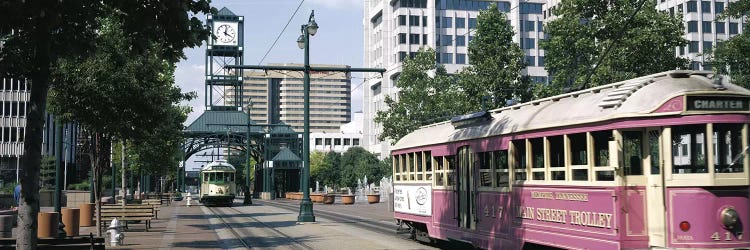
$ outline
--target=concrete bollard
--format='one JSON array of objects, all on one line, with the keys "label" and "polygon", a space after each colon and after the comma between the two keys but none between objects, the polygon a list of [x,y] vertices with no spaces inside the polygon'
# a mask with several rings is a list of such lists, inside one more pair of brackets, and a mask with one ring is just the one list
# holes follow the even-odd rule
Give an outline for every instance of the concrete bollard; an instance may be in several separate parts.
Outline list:
[{"label": "concrete bollard", "polygon": [[38,231],[37,238],[52,238],[57,237],[58,233],[59,219],[59,213],[55,212],[38,212]]},{"label": "concrete bollard", "polygon": [[14,216],[12,215],[0,215],[0,237],[5,238],[10,238],[12,237],[13,223]]},{"label": "concrete bollard", "polygon": [[80,227],[87,227],[94,226],[94,218],[95,204],[93,203],[86,203],[80,205]]},{"label": "concrete bollard", "polygon": [[79,236],[80,212],[80,208],[62,208],[61,210],[63,223],[65,226],[65,230],[68,237]]}]

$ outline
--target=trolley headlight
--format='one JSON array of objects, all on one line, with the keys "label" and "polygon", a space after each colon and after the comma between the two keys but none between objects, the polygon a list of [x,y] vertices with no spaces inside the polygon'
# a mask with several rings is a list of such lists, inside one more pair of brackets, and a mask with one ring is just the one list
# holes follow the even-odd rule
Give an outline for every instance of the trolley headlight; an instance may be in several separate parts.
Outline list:
[{"label": "trolley headlight", "polygon": [[739,220],[739,216],[737,212],[734,208],[724,208],[722,211],[720,216],[721,222],[727,229],[733,229],[738,224]]}]

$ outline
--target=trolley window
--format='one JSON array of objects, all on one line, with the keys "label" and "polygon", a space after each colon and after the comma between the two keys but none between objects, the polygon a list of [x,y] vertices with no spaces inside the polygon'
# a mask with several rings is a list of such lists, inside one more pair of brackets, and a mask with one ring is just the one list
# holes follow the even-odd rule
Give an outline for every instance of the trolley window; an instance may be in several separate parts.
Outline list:
[{"label": "trolley window", "polygon": [[433,179],[433,173],[432,164],[433,160],[431,154],[431,152],[427,151],[425,152],[424,153],[424,157],[425,163],[424,161],[425,176],[425,180],[430,181],[434,180]]},{"label": "trolley window", "polygon": [[416,162],[415,164],[416,168],[416,178],[413,180],[422,181],[423,179],[424,172],[423,163],[423,153],[421,152],[415,152],[414,155]]},{"label": "trolley window", "polygon": [[565,149],[564,142],[564,138],[561,134],[561,136],[554,136],[548,137],[550,154],[549,155],[549,159],[551,170],[551,180],[565,180],[565,158],[564,153]]},{"label": "trolley window", "polygon": [[[532,169],[532,180],[545,180],[545,174],[544,169],[545,165],[544,160],[544,151],[543,138],[536,138],[528,140],[531,145],[531,153],[532,159],[531,157],[532,163],[531,162]],[[536,169],[542,169],[540,170]]]},{"label": "trolley window", "polygon": [[447,185],[450,186],[454,186],[456,185],[455,168],[455,164],[454,162],[455,156],[446,156],[445,159],[445,169],[447,177]]},{"label": "trolley window", "polygon": [[643,157],[642,148],[642,132],[638,131],[623,131],[623,144],[624,166],[624,171],[626,175],[643,175],[642,162]]},{"label": "trolley window", "polygon": [[513,146],[513,157],[515,165],[514,167],[515,171],[515,180],[527,180],[527,171],[526,140],[516,140],[511,142]]},{"label": "trolley window", "polygon": [[587,146],[586,133],[575,134],[569,135],[570,145],[572,156],[572,165],[587,165]]},{"label": "trolley window", "polygon": [[703,173],[707,173],[706,154],[706,125],[702,124],[700,125],[691,125],[677,126],[673,127],[672,137],[673,173],[678,174]]},{"label": "trolley window", "polygon": [[743,172],[743,160],[744,156],[742,146],[742,141],[741,132],[743,125],[741,124],[715,124],[713,128],[714,167],[715,173],[734,173]]},{"label": "trolley window", "polygon": [[495,174],[495,179],[496,187],[509,187],[509,179],[508,150],[502,150],[493,152],[493,162]]},{"label": "trolley window", "polygon": [[614,181],[615,177],[614,170],[599,170],[604,168],[605,169],[609,167],[609,147],[608,145],[609,141],[613,140],[613,132],[610,130],[606,130],[602,131],[596,131],[591,133],[593,139],[594,147],[594,151],[595,181]]},{"label": "trolley window", "polygon": [[492,180],[491,173],[492,175],[491,162],[491,152],[478,152],[479,174],[479,180],[480,186],[485,187],[492,187]]},{"label": "trolley window", "polygon": [[445,185],[444,176],[445,176],[444,171],[444,160],[442,156],[438,156],[440,157],[435,157],[435,185],[438,186],[443,186]]}]

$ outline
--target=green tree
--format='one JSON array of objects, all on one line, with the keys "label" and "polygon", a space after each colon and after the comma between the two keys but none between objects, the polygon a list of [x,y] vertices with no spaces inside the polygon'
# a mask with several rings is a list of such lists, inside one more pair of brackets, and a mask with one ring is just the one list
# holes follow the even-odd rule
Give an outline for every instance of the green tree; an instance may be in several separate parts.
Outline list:
[{"label": "green tree", "polygon": [[681,16],[671,16],[667,13],[656,10],[654,1],[642,0],[638,1],[626,0],[602,1],[598,0],[570,0],[561,2],[555,14],[557,18],[549,22],[545,28],[551,39],[541,41],[540,45],[545,51],[545,67],[553,78],[552,90],[539,91],[540,95],[548,95],[557,94],[563,91],[601,85],[649,74],[686,67],[687,59],[675,57],[675,47],[685,46],[688,42],[683,38],[684,28]]},{"label": "green tree", "polygon": [[[470,110],[491,109],[505,106],[506,100],[513,99],[527,102],[531,97],[529,77],[522,77],[522,71],[526,66],[524,62],[525,55],[517,43],[513,42],[514,32],[504,13],[500,12],[494,2],[489,8],[480,12],[477,18],[477,27],[473,38],[470,42],[468,48],[469,61],[471,65],[467,67],[460,73],[458,82],[466,98],[460,105],[466,105]],[[482,107],[482,100],[485,96],[490,99],[484,101],[487,106]]]},{"label": "green tree", "polygon": [[[36,245],[37,224],[36,217],[39,210],[38,184],[41,154],[42,133],[47,102],[47,95],[52,79],[52,70],[58,67],[58,58],[86,58],[95,51],[95,43],[101,27],[101,17],[111,14],[122,19],[120,25],[124,36],[131,40],[132,50],[142,50],[156,43],[162,48],[159,54],[171,62],[175,62],[184,57],[182,50],[186,47],[198,46],[207,38],[210,32],[195,15],[211,12],[208,0],[156,0],[112,1],[81,0],[74,3],[65,1],[9,0],[0,2],[0,38],[2,45],[0,51],[0,73],[2,77],[25,78],[33,82],[28,104],[26,135],[24,139],[24,154],[22,158],[21,183],[23,187],[19,211],[19,232],[17,243],[17,249],[34,249]],[[63,81],[55,81],[54,85],[65,85]]]},{"label": "green tree", "polygon": [[320,181],[319,173],[325,162],[325,159],[326,153],[325,153],[321,151],[311,151],[310,154],[309,158],[310,164],[310,176],[311,180],[316,180]]},{"label": "green tree", "polygon": [[[750,33],[745,32],[728,39],[727,41],[718,43],[713,53],[713,59],[714,69],[717,73],[730,75],[733,83],[746,88],[750,88]],[[750,16],[750,0],[738,0],[740,1],[730,3],[725,11],[719,18],[724,19],[728,17],[740,18],[744,16]],[[745,21],[744,26],[747,28],[750,22]]]},{"label": "green tree", "polygon": [[317,170],[316,180],[320,181],[322,184],[330,186],[339,185],[340,173],[341,175],[340,168],[341,154],[334,151],[325,153],[323,161],[318,171]]},{"label": "green tree", "polygon": [[421,126],[448,119],[453,116],[466,113],[470,107],[458,104],[465,98],[458,85],[454,83],[454,77],[448,74],[443,66],[435,63],[435,51],[431,49],[421,49],[412,60],[408,58],[404,61],[402,71],[396,83],[400,91],[396,99],[387,96],[384,101],[388,108],[377,113],[374,121],[383,125],[383,132],[377,137],[381,140],[391,139],[393,143]]},{"label": "green tree", "polygon": [[356,187],[358,179],[363,179],[366,175],[368,179],[368,184],[380,179],[383,175],[381,168],[380,162],[375,155],[361,147],[352,147],[342,154],[340,164],[340,170],[341,174],[339,183],[343,186],[352,188]]},{"label": "green tree", "polygon": [[41,190],[53,190],[54,188],[56,172],[55,165],[55,157],[51,156],[44,156],[41,162],[40,177],[40,184],[39,186]]}]

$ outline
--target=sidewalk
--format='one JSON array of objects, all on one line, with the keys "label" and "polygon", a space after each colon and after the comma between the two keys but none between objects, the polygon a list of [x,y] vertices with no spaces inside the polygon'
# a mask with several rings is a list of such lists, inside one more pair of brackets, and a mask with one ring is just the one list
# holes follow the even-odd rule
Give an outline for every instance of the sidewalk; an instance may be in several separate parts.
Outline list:
[{"label": "sidewalk", "polygon": [[[220,250],[221,246],[217,235],[208,222],[208,216],[203,213],[200,205],[189,207],[185,207],[185,201],[179,202],[172,202],[171,206],[162,206],[158,215],[158,219],[152,220],[151,227],[147,233],[145,230],[145,225],[142,223],[128,225],[130,229],[124,232],[125,236],[124,243],[121,247],[110,247],[106,232],[106,228],[103,229],[102,234],[108,249],[204,249],[211,248]],[[80,230],[81,235],[87,235],[92,231],[96,236],[96,227],[82,227]]]}]

